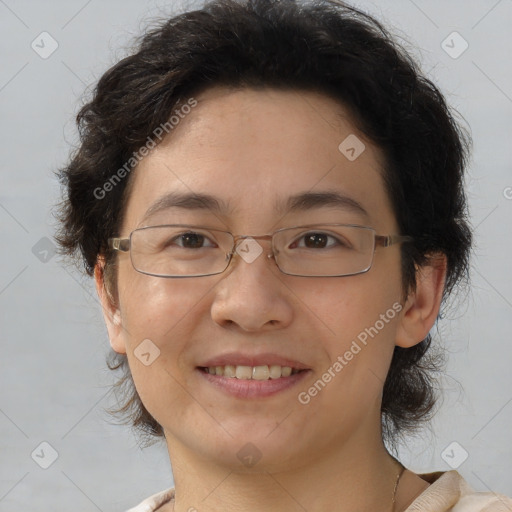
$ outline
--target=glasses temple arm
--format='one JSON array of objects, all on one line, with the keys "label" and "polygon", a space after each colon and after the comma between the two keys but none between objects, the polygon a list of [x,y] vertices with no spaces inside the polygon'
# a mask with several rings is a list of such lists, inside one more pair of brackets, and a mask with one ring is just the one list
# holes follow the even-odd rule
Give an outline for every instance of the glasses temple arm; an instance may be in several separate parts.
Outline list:
[{"label": "glasses temple arm", "polygon": [[118,251],[124,252],[128,252],[130,249],[130,239],[128,238],[109,238],[108,240],[108,244],[109,248]]},{"label": "glasses temple arm", "polygon": [[384,247],[388,247],[395,244],[405,242],[411,242],[414,240],[412,237],[405,235],[376,235],[375,239],[377,245]]}]

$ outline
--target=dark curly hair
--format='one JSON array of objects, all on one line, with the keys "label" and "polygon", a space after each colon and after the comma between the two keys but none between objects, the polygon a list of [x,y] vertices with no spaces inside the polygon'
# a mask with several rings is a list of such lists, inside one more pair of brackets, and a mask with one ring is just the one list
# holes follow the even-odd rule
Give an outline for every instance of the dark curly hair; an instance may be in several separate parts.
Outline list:
[{"label": "dark curly hair", "polygon": [[[402,244],[402,285],[405,297],[415,287],[416,267],[428,264],[430,255],[444,253],[448,262],[443,304],[458,283],[467,282],[471,232],[468,226],[464,179],[471,138],[455,119],[438,88],[421,74],[415,62],[376,19],[337,0],[300,1],[288,0],[214,0],[195,10],[167,19],[141,37],[135,52],[112,67],[98,81],[91,100],[82,107],[76,118],[81,141],[65,168],[58,172],[66,194],[58,209],[59,229],[55,237],[63,254],[77,257],[91,276],[99,256],[105,258],[105,282],[113,304],[116,299],[115,253],[108,248],[107,239],[118,234],[131,181],[130,176],[120,181],[99,201],[96,192],[142,147],[156,128],[166,122],[175,107],[209,87],[223,85],[235,88],[277,88],[284,90],[316,91],[329,96],[350,110],[355,124],[385,155],[384,179],[400,231],[415,238],[413,243]],[[396,347],[383,391],[381,414],[384,440],[394,446],[397,439],[413,432],[431,417],[437,400],[436,373],[443,366],[443,354],[432,346],[431,336],[411,348]],[[144,407],[133,384],[125,355],[113,354],[108,366],[123,373],[116,385],[122,402],[117,412],[149,437],[163,435],[162,428]]]}]

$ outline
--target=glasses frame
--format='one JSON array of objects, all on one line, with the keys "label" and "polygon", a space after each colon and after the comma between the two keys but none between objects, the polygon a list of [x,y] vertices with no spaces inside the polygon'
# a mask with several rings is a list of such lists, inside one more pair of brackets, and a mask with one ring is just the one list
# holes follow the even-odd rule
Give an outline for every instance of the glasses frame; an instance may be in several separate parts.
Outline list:
[{"label": "glasses frame", "polygon": [[[145,226],[137,228],[130,233],[128,237],[123,238],[119,237],[113,237],[108,239],[108,245],[111,250],[126,253],[130,252],[130,260],[134,269],[139,273],[155,277],[168,278],[182,278],[203,277],[221,274],[226,271],[230,264],[236,251],[239,242],[246,239],[263,240],[267,240],[271,241],[271,253],[266,255],[269,259],[273,258],[280,272],[286,275],[290,275],[300,277],[345,277],[362,274],[368,272],[373,265],[375,252],[378,247],[386,248],[399,243],[410,242],[414,240],[412,236],[395,234],[385,235],[377,235],[376,230],[372,227],[354,224],[332,223],[325,223],[321,224],[314,224],[289,227],[279,229],[270,234],[262,235],[235,235],[228,231],[202,226],[186,224],[168,224],[152,226]],[[276,251],[274,245],[274,238],[276,234],[286,230],[321,227],[329,227],[327,226],[349,227],[360,228],[372,231],[374,236],[374,249],[372,253],[372,258],[367,268],[360,271],[347,274],[341,274],[314,276],[284,272],[280,267],[275,256],[280,251]],[[188,275],[166,275],[156,274],[140,270],[134,264],[131,251],[132,237],[135,232],[153,228],[161,228],[164,227],[178,227],[207,230],[219,232],[230,235],[233,240],[231,251],[226,254],[226,265],[222,271],[205,274],[186,276]]]}]

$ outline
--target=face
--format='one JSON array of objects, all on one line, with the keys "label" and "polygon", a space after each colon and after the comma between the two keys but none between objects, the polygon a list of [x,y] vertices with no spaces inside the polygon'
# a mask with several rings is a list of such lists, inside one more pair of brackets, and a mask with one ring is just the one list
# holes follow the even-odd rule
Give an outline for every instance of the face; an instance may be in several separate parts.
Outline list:
[{"label": "face", "polygon": [[[224,274],[203,277],[170,279],[143,275],[133,269],[128,253],[119,253],[118,302],[121,326],[111,337],[114,349],[127,354],[136,387],[145,407],[164,428],[171,455],[174,449],[188,450],[203,459],[239,469],[242,455],[262,456],[256,467],[277,470],[302,465],[333,452],[347,440],[379,433],[381,392],[392,355],[400,316],[401,279],[399,246],[377,248],[370,271],[349,277],[301,277],[282,274],[271,257],[269,241],[259,240],[263,253],[250,264],[236,253]],[[214,88],[197,97],[198,104],[175,128],[172,134],[152,151],[135,170],[121,234],[125,238],[138,227],[166,224],[193,224],[228,231],[234,234],[265,235],[281,228],[310,224],[333,223],[357,224],[372,227],[380,234],[397,234],[396,223],[382,177],[382,154],[354,127],[346,110],[332,99],[312,92],[233,90]],[[206,374],[202,367],[228,365],[247,366],[289,366],[303,371],[267,381],[247,380]],[[153,205],[168,194],[207,194],[217,199],[221,209],[171,206],[146,214]],[[352,200],[336,204],[321,203],[304,209],[285,207],[290,197],[308,193],[335,192]],[[355,135],[366,147],[355,160],[338,148],[347,137]],[[143,339],[145,343],[146,365],[136,355]],[[366,212],[352,206],[356,201]]]}]

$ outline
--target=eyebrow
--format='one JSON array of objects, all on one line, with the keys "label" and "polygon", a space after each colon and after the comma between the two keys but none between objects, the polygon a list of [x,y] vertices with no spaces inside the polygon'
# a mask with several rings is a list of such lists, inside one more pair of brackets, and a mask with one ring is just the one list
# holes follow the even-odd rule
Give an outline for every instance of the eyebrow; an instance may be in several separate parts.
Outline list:
[{"label": "eyebrow", "polygon": [[325,207],[333,207],[352,212],[368,217],[369,215],[365,208],[357,201],[350,197],[335,191],[324,191],[320,192],[308,192],[299,194],[289,197],[284,205],[277,203],[277,209],[283,212],[286,211],[292,212],[305,211]]},{"label": "eyebrow", "polygon": [[[362,205],[354,199],[335,191],[325,191],[321,192],[306,192],[291,196],[284,201],[277,201],[275,204],[276,211],[282,214],[292,212],[306,211],[326,207],[333,207],[352,212],[369,217],[368,213]],[[149,208],[145,213],[143,219],[144,221],[153,215],[164,210],[172,208],[179,208],[191,210],[200,210],[209,211],[219,214],[228,214],[234,212],[229,203],[209,194],[197,193],[187,193],[171,192],[161,197],[154,203]]]},{"label": "eyebrow", "polygon": [[229,204],[209,194],[191,193],[184,193],[172,192],[163,196],[153,203],[145,213],[143,219],[144,221],[153,215],[161,211],[172,208],[179,208],[191,210],[208,210],[219,214],[231,212],[232,209]]}]

